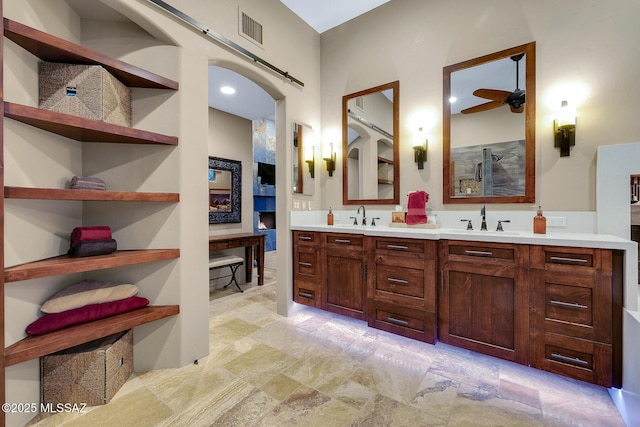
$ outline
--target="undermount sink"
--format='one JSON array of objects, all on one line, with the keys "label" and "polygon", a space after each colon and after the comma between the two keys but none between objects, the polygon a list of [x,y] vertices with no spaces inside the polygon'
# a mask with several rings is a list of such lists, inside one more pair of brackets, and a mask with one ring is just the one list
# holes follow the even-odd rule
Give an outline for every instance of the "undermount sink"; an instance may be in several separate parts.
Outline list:
[{"label": "undermount sink", "polygon": [[515,236],[523,234],[519,231],[493,231],[471,230],[450,229],[448,230],[442,230],[442,233],[447,233],[467,235],[472,235],[501,236]]},{"label": "undermount sink", "polygon": [[376,227],[374,226],[367,225],[367,226],[348,224],[334,224],[333,226],[329,226],[329,227],[338,228],[348,229],[359,230],[368,230]]}]

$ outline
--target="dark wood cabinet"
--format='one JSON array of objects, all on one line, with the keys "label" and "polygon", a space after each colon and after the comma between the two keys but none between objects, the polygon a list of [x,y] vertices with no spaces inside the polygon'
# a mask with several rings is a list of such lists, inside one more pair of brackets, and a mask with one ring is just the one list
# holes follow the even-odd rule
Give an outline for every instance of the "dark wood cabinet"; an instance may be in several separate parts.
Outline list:
[{"label": "dark wood cabinet", "polygon": [[338,234],[328,233],[323,235],[324,239],[321,255],[325,273],[324,284],[323,303],[322,308],[329,311],[359,319],[366,320],[366,274],[367,264],[365,248],[366,240],[364,236],[348,234]]},{"label": "dark wood cabinet", "polygon": [[540,246],[531,246],[530,314],[531,366],[607,387],[621,387],[621,332],[617,325],[621,316],[621,283],[614,279],[621,268],[621,255],[611,250],[583,248]]},{"label": "dark wood cabinet", "polygon": [[[77,325],[42,335],[26,337],[4,348],[4,356],[0,362],[0,401],[5,401],[5,367],[14,365],[135,327],[179,314],[181,308],[177,305],[151,305],[144,308],[98,320]],[[1,26],[4,37],[44,61],[101,65],[127,86],[151,89],[178,90],[179,86],[177,82],[76,44],[67,41],[3,17]],[[162,146],[178,146],[178,137],[128,127],[13,103],[4,101],[0,82],[0,108],[4,117],[47,132],[83,142],[113,144],[114,150],[122,144],[148,144]],[[4,283],[70,274],[179,258],[180,249],[151,249],[141,248],[136,250],[120,250],[112,254],[80,258],[75,258],[64,255],[7,267],[3,265],[3,274],[0,280],[0,294],[4,294]],[[4,235],[4,219],[5,199],[26,199],[68,201],[97,201],[178,203],[181,196],[177,193],[152,193],[148,192],[83,190],[59,188],[4,187],[4,171],[0,165],[0,181],[3,185],[4,197],[0,199],[0,234]],[[0,131],[0,152],[4,150],[4,139]],[[5,346],[4,331],[0,335],[0,342]],[[4,321],[5,313],[0,308],[0,319]],[[4,425],[4,415],[0,413],[0,424]],[[0,56],[4,59],[0,42]]]},{"label": "dark wood cabinet", "polygon": [[322,265],[320,258],[320,234],[315,232],[293,231],[293,262],[294,294],[293,298],[295,302],[306,305],[321,308],[322,300],[322,290],[321,286],[323,274]]},{"label": "dark wood cabinet", "polygon": [[528,364],[528,280],[527,275],[528,247],[524,245],[459,241],[440,241],[441,281],[439,292],[438,337],[440,341],[504,359],[524,364]]},{"label": "dark wood cabinet", "polygon": [[372,327],[434,344],[436,337],[436,292],[435,288],[436,276],[436,242],[425,240],[392,238],[372,237],[371,272],[368,282],[369,311],[368,316],[368,324]]},{"label": "dark wood cabinet", "polygon": [[294,231],[294,301],[358,319],[366,319],[370,327],[430,343],[437,341],[607,387],[622,387],[622,308],[623,252],[614,250],[505,243],[367,236],[356,234]]}]

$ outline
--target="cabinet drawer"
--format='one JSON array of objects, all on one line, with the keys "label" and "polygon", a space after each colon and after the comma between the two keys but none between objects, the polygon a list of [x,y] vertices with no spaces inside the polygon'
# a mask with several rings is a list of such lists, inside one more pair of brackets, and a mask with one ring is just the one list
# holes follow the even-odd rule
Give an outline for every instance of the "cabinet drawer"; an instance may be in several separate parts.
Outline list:
[{"label": "cabinet drawer", "polygon": [[315,232],[297,231],[293,231],[293,240],[294,244],[305,245],[319,245],[320,241],[319,234]]},{"label": "cabinet drawer", "polygon": [[524,266],[528,266],[528,245],[522,245],[503,243],[459,241],[444,240],[441,244],[441,255],[443,259],[489,263],[495,263],[503,265]]},{"label": "cabinet drawer", "polygon": [[604,276],[583,275],[565,272],[536,270],[531,270],[530,305],[530,327],[536,329],[607,343],[611,343],[613,334],[612,311],[612,292],[611,277]]},{"label": "cabinet drawer", "polygon": [[300,280],[296,280],[294,286],[294,294],[293,298],[295,302],[309,306],[321,308],[321,303],[320,286],[314,283],[311,283]]},{"label": "cabinet drawer", "polygon": [[436,242],[412,239],[383,238],[377,237],[375,240],[375,248],[376,254],[386,254],[398,256],[402,256],[432,259],[436,259]]},{"label": "cabinet drawer", "polygon": [[369,302],[368,319],[368,326],[429,343],[435,343],[435,314],[431,312],[379,301],[370,298]]},{"label": "cabinet drawer", "polygon": [[336,247],[348,249],[362,249],[364,246],[364,236],[360,235],[350,234],[341,234],[325,233],[325,244],[330,247]]},{"label": "cabinet drawer", "polygon": [[371,278],[368,283],[369,289],[369,297],[379,300],[425,310],[435,311],[436,303],[436,260],[408,258],[403,256],[380,255],[376,253],[371,271]]},{"label": "cabinet drawer", "polygon": [[382,264],[376,265],[376,291],[380,291],[387,292],[404,296],[408,296],[422,299],[425,295],[425,280],[423,268],[408,268]]},{"label": "cabinet drawer", "polygon": [[558,374],[607,387],[612,387],[612,346],[588,340],[584,340],[547,332],[532,330],[530,334],[531,356],[531,366]]},{"label": "cabinet drawer", "polygon": [[294,249],[294,258],[293,262],[294,272],[294,279],[296,280],[301,279],[318,283],[321,271],[320,255],[317,248],[309,246],[299,246]]},{"label": "cabinet drawer", "polygon": [[532,245],[531,248],[531,268],[561,271],[569,271],[581,274],[597,274],[610,275],[612,272],[612,252],[607,250],[592,248],[560,247]]}]

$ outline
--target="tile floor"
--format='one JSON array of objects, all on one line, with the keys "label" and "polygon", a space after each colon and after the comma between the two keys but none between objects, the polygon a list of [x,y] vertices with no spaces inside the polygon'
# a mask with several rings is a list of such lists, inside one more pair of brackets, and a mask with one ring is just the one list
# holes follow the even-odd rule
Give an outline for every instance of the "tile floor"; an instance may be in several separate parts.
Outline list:
[{"label": "tile floor", "polygon": [[368,328],[366,323],[308,308],[288,318],[278,316],[275,311],[275,271],[267,270],[265,287],[243,285],[246,291],[210,301],[210,354],[195,364],[176,369],[135,373],[109,404],[93,408],[81,415],[60,414],[37,418],[30,424],[38,426],[278,426],[332,427],[344,426],[625,426],[605,389],[441,344],[431,345]]}]

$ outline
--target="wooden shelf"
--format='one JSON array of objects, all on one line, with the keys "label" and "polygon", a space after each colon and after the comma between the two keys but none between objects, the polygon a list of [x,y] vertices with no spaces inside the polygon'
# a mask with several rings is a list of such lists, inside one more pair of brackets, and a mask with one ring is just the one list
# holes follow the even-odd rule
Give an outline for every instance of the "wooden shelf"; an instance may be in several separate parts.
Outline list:
[{"label": "wooden shelf", "polygon": [[179,86],[177,82],[147,71],[68,41],[51,35],[8,19],[4,17],[4,36],[44,61],[96,65],[101,65],[127,86],[149,88],[178,90]]},{"label": "wooden shelf", "polygon": [[8,186],[4,188],[4,197],[8,199],[29,199],[52,200],[87,201],[132,201],[155,202],[179,202],[179,193],[173,193],[130,192],[113,191],[70,189],[62,189],[15,187]]},{"label": "wooden shelf", "polygon": [[393,184],[393,180],[378,179],[378,184],[391,185]]},{"label": "wooden shelf", "polygon": [[4,273],[4,279],[5,283],[53,276],[77,273],[156,261],[179,258],[180,254],[180,249],[148,249],[146,250],[123,250],[111,254],[78,258],[65,255],[5,268]]},{"label": "wooden shelf", "polygon": [[5,366],[10,366],[33,359],[94,340],[150,322],[179,314],[179,305],[169,305],[167,306],[150,306],[83,324],[72,326],[43,335],[28,337],[13,344],[4,350]]},{"label": "wooden shelf", "polygon": [[178,145],[178,137],[160,134],[76,116],[4,101],[4,116],[40,129],[82,142],[98,142],[121,143]]},{"label": "wooden shelf", "polygon": [[381,163],[394,164],[394,161],[392,160],[381,157],[378,157],[378,163]]}]

